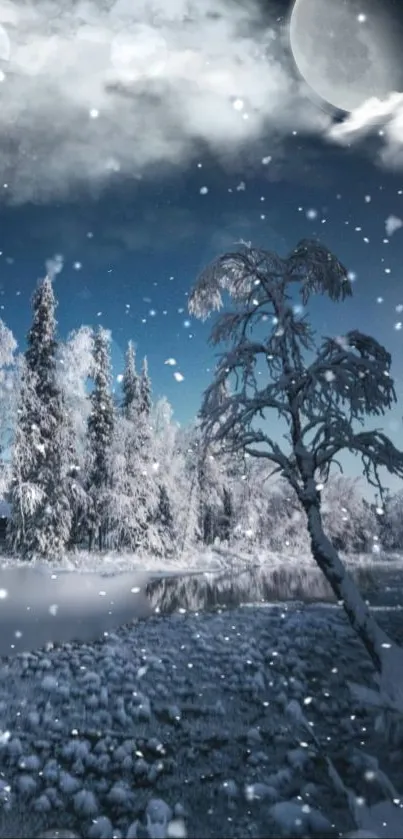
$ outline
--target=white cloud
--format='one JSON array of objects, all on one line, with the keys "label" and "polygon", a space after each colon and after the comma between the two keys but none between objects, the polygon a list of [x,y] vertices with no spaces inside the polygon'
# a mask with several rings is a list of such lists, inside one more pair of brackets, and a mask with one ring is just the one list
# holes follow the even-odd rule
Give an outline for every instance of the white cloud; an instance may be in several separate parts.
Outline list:
[{"label": "white cloud", "polygon": [[0,201],[2,194],[1,183],[7,183],[3,200],[19,202],[65,195],[74,185],[98,186],[119,174],[137,176],[156,173],[160,165],[176,165],[192,158],[199,140],[221,155],[230,155],[252,140],[264,136],[268,138],[297,129],[323,132],[331,119],[306,99],[292,73],[281,35],[263,24],[257,0],[241,3],[231,0],[105,0],[56,4],[47,0],[32,0],[26,3],[0,0],[0,20],[11,47],[0,52],[0,69],[4,77],[0,84]]},{"label": "white cloud", "polygon": [[381,142],[381,148],[379,154],[380,162],[386,166],[403,168],[403,93],[393,91],[384,100],[374,97],[369,99],[356,109],[341,123],[333,124],[326,129],[326,137],[342,145],[348,145],[360,138],[372,134],[377,127]]}]

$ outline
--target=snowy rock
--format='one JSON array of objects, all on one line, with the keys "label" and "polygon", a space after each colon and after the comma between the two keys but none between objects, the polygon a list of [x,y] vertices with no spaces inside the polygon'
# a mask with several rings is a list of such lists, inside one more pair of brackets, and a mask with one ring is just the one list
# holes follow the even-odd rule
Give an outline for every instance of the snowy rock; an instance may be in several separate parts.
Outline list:
[{"label": "snowy rock", "polygon": [[43,794],[39,798],[35,800],[34,804],[34,808],[37,812],[41,812],[43,813],[52,811],[52,805],[47,796]]},{"label": "snowy rock", "polygon": [[148,763],[142,758],[139,758],[135,761],[134,766],[134,773],[136,776],[147,775],[148,772],[150,767]]},{"label": "snowy rock", "polygon": [[108,803],[123,810],[129,810],[132,806],[134,802],[133,799],[133,794],[129,787],[123,781],[116,781],[111,788],[107,796]]},{"label": "snowy rock", "polygon": [[185,822],[182,818],[176,818],[168,823],[166,831],[166,835],[167,839],[186,839],[187,835],[186,827]]},{"label": "snowy rock", "polygon": [[156,798],[152,798],[148,803],[146,809],[146,814],[147,824],[167,824],[172,818],[172,811],[170,806],[162,799]]},{"label": "snowy rock", "polygon": [[46,795],[54,809],[62,809],[63,803],[59,795],[57,790],[53,787],[48,787],[44,790],[44,794]]},{"label": "snowy rock", "polygon": [[37,711],[33,710],[28,713],[27,718],[27,719],[29,723],[32,728],[37,728],[40,724],[40,715]]},{"label": "snowy rock", "polygon": [[259,751],[250,754],[247,759],[249,764],[255,766],[261,764],[265,764],[269,762],[269,758],[267,754],[263,751]]},{"label": "snowy rock", "polygon": [[245,785],[244,793],[247,801],[251,802],[251,801],[268,799],[273,800],[277,799],[279,795],[277,791],[274,787],[264,783],[259,782],[249,785]]},{"label": "snowy rock", "polygon": [[149,738],[147,741],[147,749],[148,749],[158,755],[163,755],[165,752],[164,746],[158,738],[152,737],[154,738]]},{"label": "snowy rock", "polygon": [[338,832],[334,829],[329,821],[318,810],[313,810],[307,805],[302,805],[294,801],[290,800],[276,803],[270,809],[270,814],[274,821],[281,835],[285,837],[297,837],[302,836],[307,833],[324,837],[338,836]]},{"label": "snowy rock", "polygon": [[27,756],[21,756],[18,762],[18,767],[27,771],[28,772],[38,772],[41,767],[41,763],[39,758],[35,755],[29,755]]},{"label": "snowy rock", "polygon": [[59,766],[57,760],[53,759],[49,759],[43,768],[43,772],[42,772],[44,779],[48,782],[53,783],[57,781],[59,777]]},{"label": "snowy rock", "polygon": [[15,757],[20,757],[23,753],[23,748],[21,742],[19,738],[16,737],[9,740],[7,744],[7,751],[10,756]]},{"label": "snowy rock", "polygon": [[253,744],[262,742],[262,738],[260,732],[257,728],[250,728],[247,733],[247,739],[248,745],[252,745]]},{"label": "snowy rock", "polygon": [[33,796],[37,791],[38,786],[36,781],[31,775],[25,774],[21,774],[16,781],[16,787],[22,796],[29,797]]},{"label": "snowy rock", "polygon": [[87,834],[90,839],[112,839],[114,834],[113,826],[110,820],[105,816],[101,816],[96,819],[88,830]]},{"label": "snowy rock", "polygon": [[73,794],[78,791],[81,786],[81,782],[76,778],[67,772],[62,770],[59,777],[59,787],[62,792],[68,795]]},{"label": "snowy rock", "polygon": [[75,794],[73,800],[74,809],[77,814],[90,817],[95,816],[98,811],[98,804],[95,796],[91,790],[82,789]]},{"label": "snowy rock", "polygon": [[133,707],[132,712],[133,717],[134,717],[140,721],[149,721],[151,718],[151,711],[150,702],[148,698],[143,698],[143,701],[138,705]]},{"label": "snowy rock", "polygon": [[174,723],[178,723],[181,719],[182,716],[180,708],[176,705],[173,704],[168,706],[166,710],[166,714],[168,721]]},{"label": "snowy rock", "polygon": [[278,829],[281,836],[288,837],[298,837],[307,832],[308,826],[307,814],[302,811],[301,805],[291,801],[286,801],[277,803],[270,808],[270,814],[274,821]]},{"label": "snowy rock", "polygon": [[228,799],[235,799],[238,795],[238,787],[235,781],[231,779],[222,782],[221,788]]},{"label": "snowy rock", "polygon": [[42,679],[41,686],[44,691],[53,692],[57,691],[59,683],[58,684],[58,679],[53,676],[48,674]]},{"label": "snowy rock", "polygon": [[152,784],[154,784],[159,776],[163,770],[163,763],[160,761],[152,764],[149,770],[147,775],[148,781]]},{"label": "snowy rock", "polygon": [[139,823],[136,819],[136,821],[132,822],[129,827],[126,834],[126,839],[137,839],[138,835],[138,831]]}]

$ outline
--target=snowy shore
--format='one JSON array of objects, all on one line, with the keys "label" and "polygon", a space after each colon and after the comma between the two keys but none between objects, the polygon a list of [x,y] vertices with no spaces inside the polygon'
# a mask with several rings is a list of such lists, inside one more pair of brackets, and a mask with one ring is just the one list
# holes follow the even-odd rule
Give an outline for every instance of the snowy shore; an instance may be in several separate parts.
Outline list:
[{"label": "snowy shore", "polygon": [[[340,836],[354,827],[343,796],[335,792],[322,755],[307,732],[303,734],[285,711],[291,699],[299,702],[326,754],[330,756],[347,786],[364,799],[363,828],[366,810],[372,831],[376,827],[369,807],[385,797],[376,770],[371,777],[366,770],[374,764],[364,754],[380,755],[382,747],[373,731],[373,721],[349,694],[347,680],[369,683],[372,669],[340,610],[324,606],[250,606],[224,612],[159,616],[122,627],[95,644],[71,644],[2,661],[0,689],[1,837],[43,837],[46,829],[68,828],[78,837],[145,837],[186,836],[201,839],[290,836]],[[388,754],[394,775],[402,774],[401,756]],[[391,825],[380,836],[392,836]]]}]

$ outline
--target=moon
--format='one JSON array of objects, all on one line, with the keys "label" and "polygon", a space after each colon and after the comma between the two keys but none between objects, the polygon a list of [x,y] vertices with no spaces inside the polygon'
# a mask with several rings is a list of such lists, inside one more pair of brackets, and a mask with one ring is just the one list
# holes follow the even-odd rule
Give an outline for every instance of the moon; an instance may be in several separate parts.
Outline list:
[{"label": "moon", "polygon": [[388,10],[388,0],[313,0],[295,0],[289,21],[289,39],[295,63],[300,74],[316,95],[334,108],[350,113],[371,97],[384,98],[389,92],[403,90],[402,71],[403,63],[400,58],[402,45],[396,32],[396,23]]}]

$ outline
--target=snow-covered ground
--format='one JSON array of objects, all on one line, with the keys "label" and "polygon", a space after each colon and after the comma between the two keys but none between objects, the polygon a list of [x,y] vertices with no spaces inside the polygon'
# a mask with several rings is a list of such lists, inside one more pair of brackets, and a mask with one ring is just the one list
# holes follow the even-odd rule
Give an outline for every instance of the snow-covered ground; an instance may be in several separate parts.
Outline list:
[{"label": "snow-covered ground", "polygon": [[[373,669],[340,610],[312,604],[252,605],[221,611],[159,615],[120,627],[95,643],[72,643],[3,660],[0,675],[0,800],[0,837],[44,837],[46,829],[67,828],[80,837],[212,837],[339,836],[354,828],[344,792],[336,789],[325,760],[329,756],[346,786],[357,796],[360,825],[383,837],[403,836],[403,809],[396,805],[385,814],[376,804],[388,797],[398,797],[403,768],[401,745],[388,752],[374,729],[374,718],[351,697],[347,680],[370,684]],[[403,628],[399,611],[378,611],[378,618],[402,643]],[[376,755],[397,789],[390,789],[371,755]],[[296,721],[297,701],[308,721],[308,729]]]}]

